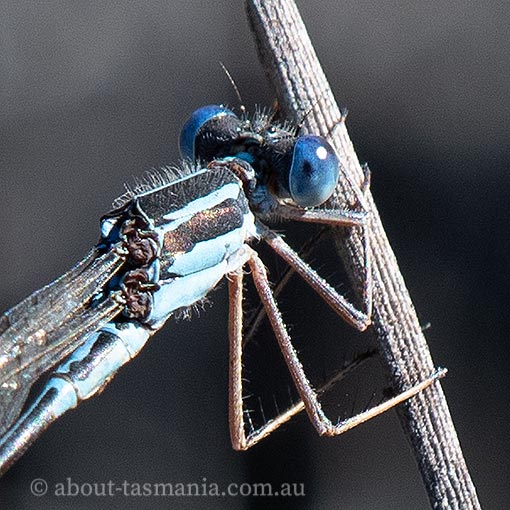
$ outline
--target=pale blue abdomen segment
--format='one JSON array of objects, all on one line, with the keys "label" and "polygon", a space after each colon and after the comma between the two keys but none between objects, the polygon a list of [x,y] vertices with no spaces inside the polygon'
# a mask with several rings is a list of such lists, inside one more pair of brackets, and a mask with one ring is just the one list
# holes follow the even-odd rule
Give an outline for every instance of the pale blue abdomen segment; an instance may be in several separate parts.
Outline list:
[{"label": "pale blue abdomen segment", "polygon": [[69,410],[74,408],[83,400],[92,396],[104,387],[120,367],[137,355],[153,332],[138,322],[123,322],[121,323],[108,323],[98,331],[88,336],[84,344],[71,354],[67,361],[57,368],[48,381],[35,401],[30,405],[0,442],[0,458],[15,460],[21,456],[31,441],[42,433],[59,417]]},{"label": "pale blue abdomen segment", "polygon": [[[71,382],[76,392],[79,401],[90,397],[100,389],[106,380],[114,374],[123,365],[136,356],[143,347],[150,336],[150,331],[136,322],[130,322],[108,323],[98,331],[90,335],[85,343],[74,352],[55,372],[56,377],[62,377]],[[94,359],[94,364],[88,361]]]}]

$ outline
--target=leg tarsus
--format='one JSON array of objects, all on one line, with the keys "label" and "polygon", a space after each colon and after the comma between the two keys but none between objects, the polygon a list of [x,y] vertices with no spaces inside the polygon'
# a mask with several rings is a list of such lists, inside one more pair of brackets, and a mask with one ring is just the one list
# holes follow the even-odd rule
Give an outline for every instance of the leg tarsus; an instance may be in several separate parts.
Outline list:
[{"label": "leg tarsus", "polygon": [[364,176],[364,180],[361,186],[361,191],[364,197],[367,194],[370,188],[371,182],[371,171],[367,162],[362,165],[362,169]]}]

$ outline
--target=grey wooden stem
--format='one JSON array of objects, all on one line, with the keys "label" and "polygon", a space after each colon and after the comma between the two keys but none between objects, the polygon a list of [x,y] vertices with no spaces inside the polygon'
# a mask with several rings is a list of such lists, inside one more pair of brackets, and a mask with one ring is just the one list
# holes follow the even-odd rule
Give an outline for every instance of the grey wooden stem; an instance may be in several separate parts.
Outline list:
[{"label": "grey wooden stem", "polygon": [[[247,0],[248,17],[256,40],[261,61],[277,93],[280,106],[290,119],[304,120],[306,129],[329,137],[341,158],[344,174],[329,205],[337,207],[347,207],[359,203],[359,187],[365,178],[340,112],[296,6],[293,0]],[[354,286],[359,289],[363,265],[363,235],[369,234],[372,254],[373,294],[373,327],[384,362],[391,376],[395,392],[407,388],[430,375],[435,368],[413,305],[382,225],[370,192],[365,197],[365,206],[370,212],[369,228],[363,229],[336,229],[334,233],[337,246]],[[414,451],[432,507],[436,509],[455,509],[464,510],[481,508],[465,462],[442,388],[438,382],[399,408],[400,421]]]}]

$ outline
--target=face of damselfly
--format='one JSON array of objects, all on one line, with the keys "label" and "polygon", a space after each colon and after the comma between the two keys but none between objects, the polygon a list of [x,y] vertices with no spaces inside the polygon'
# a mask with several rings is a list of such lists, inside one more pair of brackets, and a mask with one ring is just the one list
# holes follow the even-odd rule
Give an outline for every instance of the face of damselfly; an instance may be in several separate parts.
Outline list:
[{"label": "face of damselfly", "polygon": [[330,197],[338,180],[340,165],[335,152],[325,138],[312,135],[297,136],[296,130],[286,125],[279,126],[266,114],[258,114],[251,120],[244,116],[240,118],[231,110],[223,106],[209,105],[196,110],[183,126],[180,139],[181,154],[186,158],[210,161],[214,159],[233,157],[246,161],[254,168],[258,188],[264,186],[275,198],[293,201],[294,205],[304,208],[318,206]]}]

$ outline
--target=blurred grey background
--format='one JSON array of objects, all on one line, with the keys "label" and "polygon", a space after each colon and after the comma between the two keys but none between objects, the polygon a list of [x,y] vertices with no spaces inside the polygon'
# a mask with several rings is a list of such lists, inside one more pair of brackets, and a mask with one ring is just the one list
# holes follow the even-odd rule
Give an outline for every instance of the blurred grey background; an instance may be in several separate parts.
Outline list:
[{"label": "blurred grey background", "polygon": [[[467,462],[485,509],[507,509],[509,489],[509,258],[508,213],[510,146],[508,127],[510,97],[509,2],[344,0],[298,3],[338,101],[349,109],[348,128],[361,160],[371,164],[372,190],[423,324],[432,323],[427,333],[435,363],[451,369],[444,386]],[[126,2],[1,2],[0,9],[0,215],[2,222],[0,258],[0,310],[4,310],[71,267],[98,238],[98,221],[127,182],[147,169],[178,161],[177,139],[181,123],[196,106],[213,103],[238,104],[218,61],[223,62],[233,75],[249,111],[256,104],[271,106],[274,97],[259,66],[241,1],[202,2],[146,0]],[[303,415],[247,453],[235,453],[230,446],[227,417],[227,311],[225,285],[211,296],[214,304],[190,322],[170,323],[130,365],[124,368],[104,392],[55,424],[0,482],[1,508],[201,508],[428,509],[428,502],[411,453],[393,411],[336,439],[320,439]],[[81,498],[33,497],[29,483],[36,477],[53,484],[70,478],[77,483],[98,481],[161,482],[304,482],[305,498]],[[293,333],[305,340],[301,349],[321,354],[321,335],[330,336],[337,326],[343,332],[337,343],[339,362],[369,346],[369,340],[336,323],[327,309],[300,297],[298,317],[291,322]],[[365,403],[355,390],[337,390],[344,416]],[[308,310],[325,331],[308,330],[298,320]],[[358,377],[369,393],[381,388],[369,377]],[[266,378],[269,394],[276,379]],[[281,306],[292,310],[292,298]],[[308,335],[319,336],[307,345]]]}]

